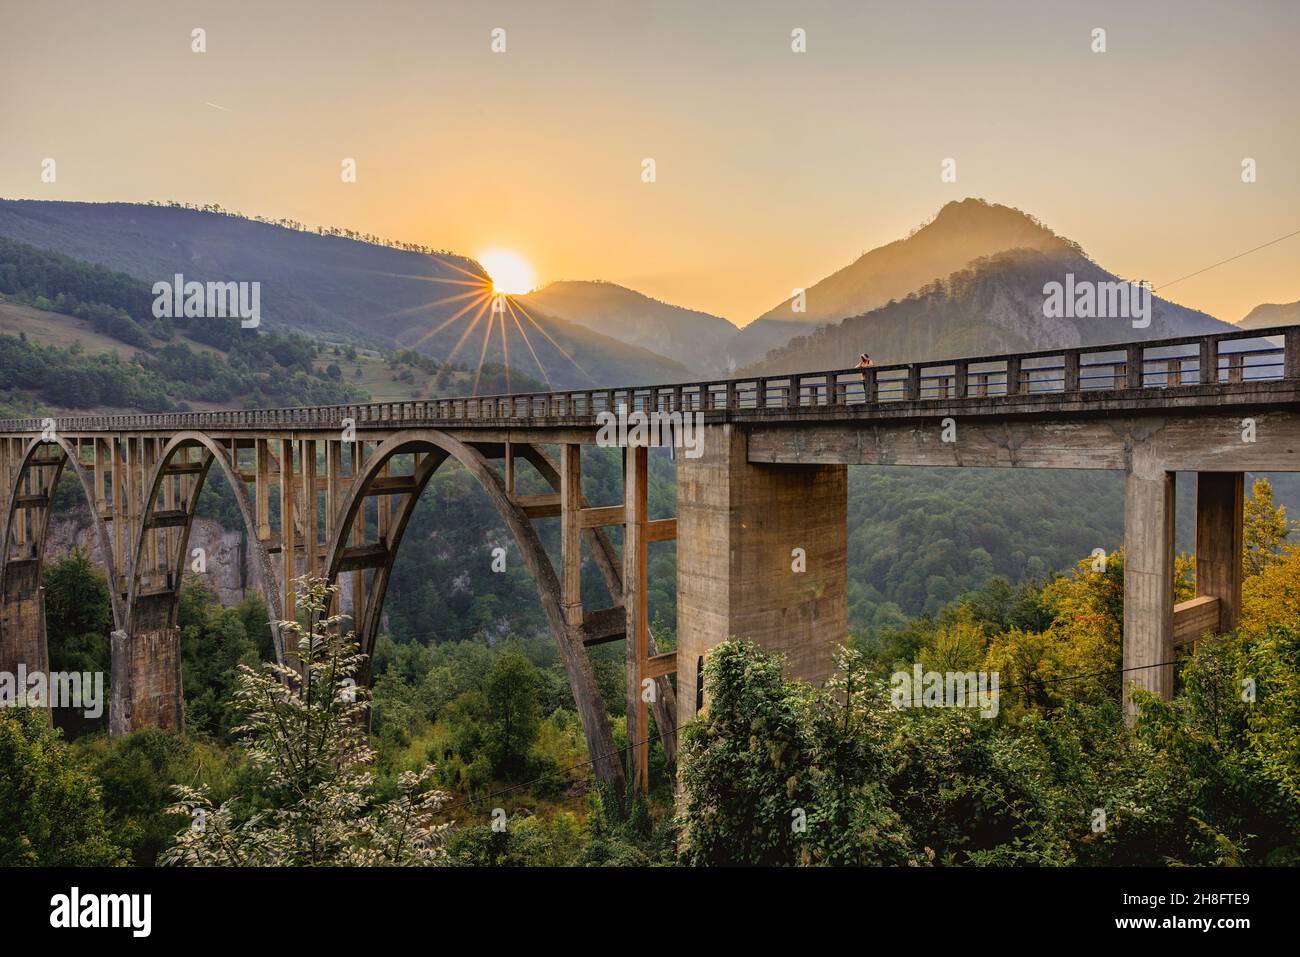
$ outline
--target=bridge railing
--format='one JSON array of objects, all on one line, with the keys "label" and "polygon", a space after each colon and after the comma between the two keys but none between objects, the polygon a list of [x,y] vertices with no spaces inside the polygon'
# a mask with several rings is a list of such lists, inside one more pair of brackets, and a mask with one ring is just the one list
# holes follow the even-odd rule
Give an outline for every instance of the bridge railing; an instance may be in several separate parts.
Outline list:
[{"label": "bridge railing", "polygon": [[[129,431],[342,429],[349,420],[359,428],[368,425],[524,422],[569,417],[590,418],[607,411],[694,411],[788,409],[823,406],[854,406],[908,401],[984,399],[1013,396],[1188,387],[1300,378],[1300,325],[1130,343],[827,371],[664,385],[256,410],[70,416],[54,420],[58,432]],[[1,432],[42,432],[48,420],[27,418],[0,422]]]}]

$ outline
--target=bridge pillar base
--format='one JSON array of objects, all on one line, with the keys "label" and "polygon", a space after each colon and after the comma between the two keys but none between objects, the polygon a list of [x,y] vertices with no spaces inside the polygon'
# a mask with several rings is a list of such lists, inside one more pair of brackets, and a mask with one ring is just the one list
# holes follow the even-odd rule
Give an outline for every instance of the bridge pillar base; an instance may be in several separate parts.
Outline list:
[{"label": "bridge pillar base", "polygon": [[49,666],[43,589],[38,587],[3,596],[3,605],[0,609],[0,672],[17,677],[21,670],[27,675],[48,674]]},{"label": "bridge pillar base", "polygon": [[183,730],[183,719],[180,642],[180,627],[169,621],[170,596],[143,600],[134,611],[131,634],[119,631],[112,634],[112,698],[110,706],[110,734],[117,736],[147,727]]},{"label": "bridge pillar base", "polygon": [[1125,536],[1123,630],[1123,682],[1125,711],[1130,720],[1137,714],[1130,695],[1131,688],[1142,688],[1168,700],[1174,693],[1174,668],[1171,663],[1174,657],[1173,600],[1175,473],[1160,471],[1148,476],[1130,470],[1125,476]]},{"label": "bridge pillar base", "polygon": [[747,461],[747,431],[728,423],[706,427],[701,458],[678,457],[677,540],[678,594],[678,727],[693,717],[702,703],[699,666],[711,648],[730,638],[750,639],[765,649],[785,654],[787,675],[819,684],[833,673],[835,648],[847,641],[847,465],[761,465]]}]

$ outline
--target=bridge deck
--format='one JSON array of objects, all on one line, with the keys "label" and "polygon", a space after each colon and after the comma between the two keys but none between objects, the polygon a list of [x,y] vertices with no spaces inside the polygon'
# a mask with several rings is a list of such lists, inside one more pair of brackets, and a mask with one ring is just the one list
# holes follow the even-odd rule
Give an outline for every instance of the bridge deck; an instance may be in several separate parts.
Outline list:
[{"label": "bridge deck", "polygon": [[[337,430],[351,420],[358,430],[409,425],[441,428],[536,429],[594,426],[599,413],[617,410],[703,412],[707,421],[774,423],[829,418],[891,418],[933,415],[947,411],[969,416],[1131,411],[1154,408],[1293,403],[1300,397],[1300,325],[1162,340],[840,370],[662,385],[261,410],[65,416],[54,419],[54,428],[63,433],[176,431],[181,429],[271,431]],[[51,423],[38,417],[0,421],[0,434],[40,433]]]}]

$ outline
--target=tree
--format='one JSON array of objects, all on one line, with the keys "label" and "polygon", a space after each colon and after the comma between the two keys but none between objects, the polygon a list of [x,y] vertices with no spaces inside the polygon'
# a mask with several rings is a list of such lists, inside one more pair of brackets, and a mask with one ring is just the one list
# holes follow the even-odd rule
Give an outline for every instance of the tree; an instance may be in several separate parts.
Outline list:
[{"label": "tree", "polygon": [[128,849],[134,866],[155,866],[160,853],[171,844],[179,827],[189,825],[189,819],[168,812],[175,799],[171,786],[183,782],[206,781],[223,794],[228,793],[237,778],[242,755],[238,750],[199,742],[190,734],[156,728],[146,728],[121,737],[98,736],[78,741],[78,748],[87,759],[100,783],[104,808],[114,841]]},{"label": "tree", "polygon": [[807,772],[810,761],[810,703],[806,695],[793,693],[783,680],[780,657],[765,653],[750,643],[724,642],[713,649],[706,667],[707,706],[698,719],[682,729],[681,768],[685,793],[686,863],[711,865],[793,863],[800,834],[792,825],[792,815],[812,805],[811,780]]},{"label": "tree", "polygon": [[1272,487],[1267,478],[1259,477],[1253,483],[1250,498],[1244,503],[1244,569],[1247,576],[1257,575],[1278,560],[1278,553],[1289,534],[1290,528],[1284,505],[1274,506]]},{"label": "tree", "polygon": [[1163,754],[1189,780],[1182,813],[1186,830],[1179,859],[1192,864],[1250,864],[1293,865],[1300,863],[1300,738],[1296,723],[1300,713],[1300,630],[1274,625],[1258,636],[1239,631],[1202,642],[1181,673],[1182,688],[1173,701],[1164,701],[1144,690],[1134,693],[1141,706],[1135,734]]},{"label": "tree", "polygon": [[212,734],[226,741],[231,740],[233,728],[241,721],[233,698],[241,664],[251,666],[273,657],[273,648],[260,649],[250,632],[259,636],[268,629],[265,606],[259,598],[246,599],[234,608],[222,609],[215,593],[195,575],[187,575],[182,586],[178,618],[182,661],[182,674],[187,727],[192,730]]},{"label": "tree", "polygon": [[104,815],[99,786],[93,776],[78,766],[60,732],[48,727],[46,710],[22,706],[0,708],[0,800],[0,866],[115,866],[125,863],[125,853],[110,838]]},{"label": "tree", "polygon": [[1242,591],[1242,614],[1239,627],[1242,632],[1251,637],[1260,636],[1275,624],[1294,626],[1300,621],[1300,549],[1288,549],[1276,560],[1269,563],[1256,574],[1244,579]]},{"label": "tree", "polygon": [[488,676],[484,691],[488,707],[488,748],[494,771],[500,774],[518,773],[526,768],[529,750],[536,739],[540,722],[538,712],[538,681],[535,667],[517,650],[511,649],[497,660]]},{"label": "tree", "polygon": [[335,588],[318,579],[300,578],[294,582],[308,627],[292,620],[279,623],[288,641],[297,636],[296,667],[268,662],[256,670],[241,664],[236,699],[247,718],[237,730],[246,741],[251,781],[244,796],[216,805],[206,787],[176,786],[179,800],[170,813],[184,813],[192,823],[163,856],[161,863],[222,866],[423,865],[443,863],[447,826],[432,822],[446,795],[431,788],[434,766],[402,773],[397,780],[397,797],[382,802],[377,796],[372,753],[365,732],[368,693],[355,682],[364,661],[351,637],[337,634],[344,617],[326,615]]},{"label": "tree", "polygon": [[51,670],[108,673],[110,664],[108,633],[113,622],[107,581],[85,554],[75,549],[71,553],[50,563],[43,572],[47,629]]}]

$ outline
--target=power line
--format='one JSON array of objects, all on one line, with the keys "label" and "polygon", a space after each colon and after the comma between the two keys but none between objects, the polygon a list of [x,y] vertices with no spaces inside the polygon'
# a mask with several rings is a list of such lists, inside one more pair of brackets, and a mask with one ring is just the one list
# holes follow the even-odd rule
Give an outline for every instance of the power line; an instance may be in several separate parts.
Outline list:
[{"label": "power line", "polygon": [[1268,247],[1300,234],[1300,229],[1282,236],[1243,252],[1159,286],[1153,287],[1153,291],[1161,290],[1175,284],[1202,274],[1220,266],[1234,261],[1252,253]]}]

